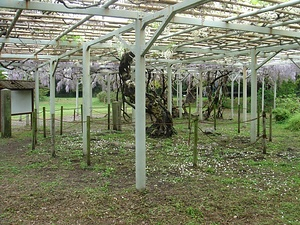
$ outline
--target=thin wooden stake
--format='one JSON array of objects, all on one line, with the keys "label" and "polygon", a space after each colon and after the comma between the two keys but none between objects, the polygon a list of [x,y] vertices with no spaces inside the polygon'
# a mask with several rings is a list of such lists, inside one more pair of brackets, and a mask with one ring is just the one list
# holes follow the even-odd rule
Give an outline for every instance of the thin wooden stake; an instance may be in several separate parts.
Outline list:
[{"label": "thin wooden stake", "polygon": [[61,106],[61,110],[60,123],[60,135],[62,135],[63,131],[63,106]]},{"label": "thin wooden stake", "polygon": [[272,110],[271,108],[270,115],[270,119],[269,122],[270,120],[269,129],[269,141],[272,142]]},{"label": "thin wooden stake", "polygon": [[36,123],[36,112],[35,109],[32,113],[32,150],[36,149],[35,148],[36,143],[35,139],[36,139],[35,135],[36,135],[35,129]]},{"label": "thin wooden stake", "polygon": [[239,103],[238,105],[238,133],[240,133],[241,121],[241,108]]},{"label": "thin wooden stake", "polygon": [[266,112],[264,111],[263,110],[262,115],[263,131],[262,141],[263,149],[263,154],[266,154],[266,137],[267,139],[266,131]]},{"label": "thin wooden stake", "polygon": [[216,104],[214,104],[214,109],[213,107],[214,115],[214,130],[216,130]]},{"label": "thin wooden stake", "polygon": [[111,115],[110,110],[111,106],[110,108],[110,103],[108,103],[108,127],[107,127],[109,131],[110,129],[110,113]]},{"label": "thin wooden stake", "polygon": [[190,131],[191,127],[191,105],[189,102],[189,109],[188,122],[188,128]]},{"label": "thin wooden stake", "polygon": [[43,131],[44,139],[46,136],[46,109],[47,108],[43,107]]},{"label": "thin wooden stake", "polygon": [[37,135],[38,121],[38,116],[37,109],[33,110],[35,111],[35,124],[34,128],[35,136],[35,144],[37,144]]},{"label": "thin wooden stake", "polygon": [[198,118],[197,116],[194,122],[194,141],[193,156],[193,167],[197,167],[198,163],[198,151],[197,147],[198,139]]},{"label": "thin wooden stake", "polygon": [[82,133],[83,131],[83,106],[81,103],[81,109],[80,107],[81,111],[80,114],[81,112],[81,123]]}]

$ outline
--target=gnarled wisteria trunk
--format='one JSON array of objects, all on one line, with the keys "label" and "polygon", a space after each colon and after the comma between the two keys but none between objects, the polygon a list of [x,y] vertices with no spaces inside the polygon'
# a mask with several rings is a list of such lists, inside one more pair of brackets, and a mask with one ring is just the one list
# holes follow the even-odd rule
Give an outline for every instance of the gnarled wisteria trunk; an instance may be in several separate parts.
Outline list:
[{"label": "gnarled wisteria trunk", "polygon": [[[154,88],[152,88],[147,81],[146,94],[146,111],[150,116],[152,120],[152,125],[147,128],[146,132],[149,137],[170,137],[177,133],[173,125],[173,121],[172,116],[167,109],[165,98],[164,100],[162,96],[157,94]],[[131,79],[130,73],[131,71],[131,64],[135,55],[131,51],[123,54],[119,67],[120,85],[121,93],[122,91],[123,101],[134,107],[135,99],[135,83]],[[148,82],[151,75],[148,70]]]}]

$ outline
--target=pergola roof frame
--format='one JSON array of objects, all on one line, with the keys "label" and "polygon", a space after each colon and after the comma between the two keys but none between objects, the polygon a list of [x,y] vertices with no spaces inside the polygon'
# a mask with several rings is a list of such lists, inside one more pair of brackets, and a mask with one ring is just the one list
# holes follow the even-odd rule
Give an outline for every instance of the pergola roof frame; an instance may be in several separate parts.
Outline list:
[{"label": "pergola roof frame", "polygon": [[[165,27],[170,23],[189,25],[195,26],[187,30],[188,31],[201,28],[214,28],[234,30],[234,32],[217,36],[215,39],[230,37],[236,35],[240,35],[246,32],[251,32],[271,35],[268,39],[275,39],[284,37],[291,38],[296,42],[299,42],[300,36],[299,32],[275,29],[274,27],[290,24],[295,24],[299,23],[300,19],[295,19],[263,27],[252,25],[233,23],[231,21],[236,20],[270,11],[281,9],[289,6],[293,6],[299,4],[300,0],[295,0],[278,4],[271,6],[253,10],[253,11],[241,14],[237,16],[233,16],[217,21],[212,21],[180,16],[175,15],[176,13],[201,4],[204,4],[212,1],[188,1],[169,6],[155,13],[147,13],[135,11],[125,11],[111,9],[108,7],[119,1],[115,0],[107,1],[99,9],[91,8],[87,10],[82,10],[73,8],[66,8],[62,5],[48,3],[29,1],[23,1],[3,0],[0,4],[0,8],[2,7],[14,9],[18,10],[16,15],[5,37],[0,39],[1,45],[2,47],[6,43],[11,43],[8,37],[11,31],[24,10],[43,10],[48,9],[47,12],[57,12],[83,14],[87,16],[71,26],[46,44],[47,40],[43,41],[45,45],[41,48],[37,49],[31,58],[35,59],[44,57],[35,56],[54,43],[59,43],[59,41],[63,36],[68,34],[95,15],[136,19],[143,18],[144,24],[147,24],[153,22],[161,22],[160,28],[152,37],[149,41],[149,44],[145,46],[144,53],[157,41],[164,40],[163,36],[159,36]],[[175,44],[174,49],[179,50],[182,52],[189,51],[193,53],[192,49],[197,53],[202,52],[197,50],[197,47],[186,49],[183,48],[183,46],[194,44],[200,41],[195,41],[193,42],[181,43],[177,49]],[[121,33],[115,31],[106,34],[107,38],[99,38],[88,42],[92,45],[99,42],[104,42],[114,36],[117,36]],[[225,50],[223,51],[218,50],[217,52],[210,51],[214,54],[228,55]],[[178,32],[173,35],[168,35],[168,38],[185,33],[184,31],[180,33]],[[166,17],[166,12],[169,16],[169,18],[163,22],[162,17]],[[262,38],[253,39],[253,42],[264,40]],[[66,47],[72,47],[77,44],[70,44],[66,44]],[[201,42],[209,41],[209,38],[203,38]],[[239,45],[239,40],[237,44],[231,43],[228,46]],[[226,44],[222,44],[222,48],[227,48]],[[126,40],[122,38],[122,42],[125,44]],[[68,54],[64,53],[59,58]],[[185,63],[191,60],[185,59]],[[83,43],[78,42],[78,46]],[[207,61],[210,59],[205,59],[202,61]],[[235,54],[233,55],[236,57],[239,55]],[[131,46],[127,43],[127,47]],[[21,39],[20,43],[25,44],[23,43]],[[127,29],[124,33],[129,31]],[[221,46],[214,46],[216,48]],[[16,43],[16,40],[12,41]]]}]

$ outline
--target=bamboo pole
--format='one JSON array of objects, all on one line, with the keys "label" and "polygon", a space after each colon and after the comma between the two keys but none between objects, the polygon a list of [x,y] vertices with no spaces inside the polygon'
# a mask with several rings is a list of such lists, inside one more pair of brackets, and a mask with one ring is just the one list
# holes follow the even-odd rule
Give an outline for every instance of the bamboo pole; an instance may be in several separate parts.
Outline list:
[{"label": "bamboo pole", "polygon": [[36,135],[35,129],[36,123],[36,112],[35,109],[32,113],[32,150],[36,149],[35,148],[36,143],[35,139],[36,139],[35,135]]},{"label": "bamboo pole", "polygon": [[238,133],[240,133],[241,121],[241,108],[239,103],[238,105]]},{"label": "bamboo pole", "polygon": [[269,128],[269,141],[272,142],[272,108],[270,112],[270,116],[269,123],[270,121]]},{"label": "bamboo pole", "polygon": [[44,139],[46,136],[46,109],[47,108],[43,107],[43,131]]},{"label": "bamboo pole", "polygon": [[264,110],[262,113],[263,133],[262,140],[263,150],[263,154],[266,154],[266,137],[267,139],[266,132],[266,114]]},{"label": "bamboo pole", "polygon": [[60,123],[60,135],[62,135],[63,131],[63,106],[61,106],[61,110]]},{"label": "bamboo pole", "polygon": [[216,130],[216,104],[214,104],[213,113],[214,111],[214,130]]},{"label": "bamboo pole", "polygon": [[81,123],[82,133],[83,131],[83,106],[81,103],[81,109],[80,107],[81,111],[80,114],[81,112]]},{"label": "bamboo pole", "polygon": [[197,142],[198,144],[198,117],[196,117],[196,119],[194,121],[194,141],[193,156],[193,167],[197,167],[198,157]]},{"label": "bamboo pole", "polygon": [[37,136],[38,122],[38,114],[37,109],[33,110],[35,111],[35,125],[34,129],[35,137],[35,144],[37,144]]},{"label": "bamboo pole", "polygon": [[110,129],[110,110],[111,106],[110,108],[110,103],[108,103],[108,127],[107,127],[109,131]]},{"label": "bamboo pole", "polygon": [[113,123],[113,130],[121,131],[121,107],[122,103],[117,101],[114,101],[112,104]]},{"label": "bamboo pole", "polygon": [[188,128],[190,131],[191,127],[191,105],[189,102],[189,109],[188,122]]}]

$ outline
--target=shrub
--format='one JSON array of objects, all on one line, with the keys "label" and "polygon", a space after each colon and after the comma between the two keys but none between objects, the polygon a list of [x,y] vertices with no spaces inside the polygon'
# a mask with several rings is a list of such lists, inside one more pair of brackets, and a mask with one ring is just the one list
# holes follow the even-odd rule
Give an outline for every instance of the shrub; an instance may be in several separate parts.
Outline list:
[{"label": "shrub", "polygon": [[287,109],[291,114],[298,113],[300,112],[300,108],[299,107],[300,103],[300,99],[294,94],[290,95],[284,95],[281,97],[276,99],[276,104],[278,108],[280,108]]},{"label": "shrub", "polygon": [[[104,91],[102,91],[97,94],[97,98],[98,98],[100,102],[104,102],[105,104],[107,101],[107,93]],[[112,92],[110,92],[110,96],[112,102],[113,101],[116,99],[116,93]]]},{"label": "shrub", "polygon": [[40,87],[39,90],[39,99],[40,101],[44,101],[45,100],[48,95],[49,97],[49,92],[50,92],[49,88],[44,87]]},{"label": "shrub", "polygon": [[[273,108],[274,96],[273,90],[269,89],[265,89],[264,94],[264,108],[267,112],[268,111]],[[257,99],[258,103],[258,107],[261,108],[262,102],[262,89],[261,87],[258,91]]]},{"label": "shrub", "polygon": [[292,95],[296,93],[296,91],[297,87],[296,82],[291,79],[287,80],[283,80],[277,91],[277,96],[283,96]]},{"label": "shrub", "polygon": [[286,128],[293,131],[300,131],[300,113],[296,114],[288,120],[288,122]]},{"label": "shrub", "polygon": [[284,108],[278,108],[274,109],[272,113],[273,113],[274,117],[277,122],[281,122],[284,121],[289,118],[291,114],[290,114],[289,110],[288,110]]}]

